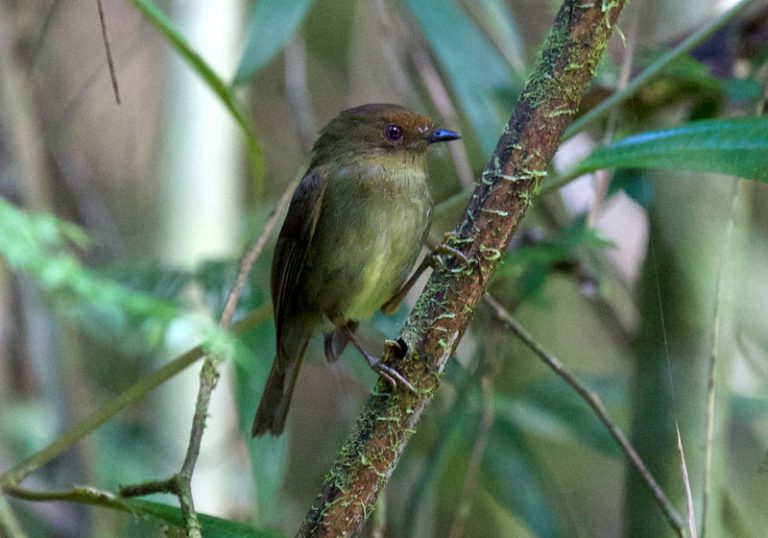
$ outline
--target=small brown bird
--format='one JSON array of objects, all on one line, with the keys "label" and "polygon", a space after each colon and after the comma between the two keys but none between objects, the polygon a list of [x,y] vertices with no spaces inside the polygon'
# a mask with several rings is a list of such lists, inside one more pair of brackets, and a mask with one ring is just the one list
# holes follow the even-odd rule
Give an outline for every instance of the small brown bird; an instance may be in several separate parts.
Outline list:
[{"label": "small brown bird", "polygon": [[431,220],[432,202],[427,183],[427,149],[430,144],[460,138],[456,132],[436,128],[428,118],[395,104],[370,104],[343,111],[324,128],[314,146],[311,164],[294,194],[276,244],[271,273],[271,288],[276,330],[277,352],[252,427],[254,437],[269,432],[277,436],[283,431],[292,394],[306,347],[311,337],[321,331],[325,333],[325,352],[328,360],[335,361],[349,341],[361,352],[373,369],[393,384],[397,381],[410,386],[397,372],[366,351],[353,334],[359,321],[371,317],[379,307],[391,312],[404,294],[402,287],[414,266]]}]

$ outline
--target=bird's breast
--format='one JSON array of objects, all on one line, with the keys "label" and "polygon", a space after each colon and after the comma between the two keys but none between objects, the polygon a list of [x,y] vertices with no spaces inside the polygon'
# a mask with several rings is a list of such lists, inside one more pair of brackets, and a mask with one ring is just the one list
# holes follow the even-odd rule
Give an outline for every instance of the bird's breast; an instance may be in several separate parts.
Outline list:
[{"label": "bird's breast", "polygon": [[334,293],[323,293],[323,311],[337,311],[347,319],[359,320],[368,318],[392,296],[408,275],[418,256],[423,238],[429,223],[432,204],[425,171],[419,168],[388,171],[379,169],[359,170],[345,173],[342,169],[327,185],[322,215],[315,235],[330,239],[317,246],[317,260],[323,264],[323,288]]}]

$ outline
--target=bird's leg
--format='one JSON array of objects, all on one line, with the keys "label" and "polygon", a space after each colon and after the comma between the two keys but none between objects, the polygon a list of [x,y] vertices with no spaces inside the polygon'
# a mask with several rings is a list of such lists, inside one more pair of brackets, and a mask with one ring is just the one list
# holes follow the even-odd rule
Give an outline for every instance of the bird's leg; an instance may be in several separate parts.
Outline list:
[{"label": "bird's leg", "polygon": [[[433,268],[441,267],[448,268],[446,263],[442,256],[449,255],[462,261],[464,265],[458,270],[462,270],[469,265],[469,261],[464,254],[454,248],[443,243],[430,252],[422,261],[411,276],[381,308],[381,310],[384,314],[389,315],[395,312],[404,298],[422,274],[428,268]],[[457,269],[448,269],[454,272]]]},{"label": "bird's leg", "polygon": [[[414,387],[395,369],[387,365],[379,358],[368,352],[354,334],[354,331],[346,321],[341,323],[335,324],[340,331],[345,335],[356,349],[361,353],[368,363],[371,368],[380,375],[392,386],[393,390],[396,389],[398,381],[400,383],[413,393],[417,393]],[[388,342],[393,342],[393,345],[401,349],[400,342],[388,341],[387,346],[392,347]]]}]

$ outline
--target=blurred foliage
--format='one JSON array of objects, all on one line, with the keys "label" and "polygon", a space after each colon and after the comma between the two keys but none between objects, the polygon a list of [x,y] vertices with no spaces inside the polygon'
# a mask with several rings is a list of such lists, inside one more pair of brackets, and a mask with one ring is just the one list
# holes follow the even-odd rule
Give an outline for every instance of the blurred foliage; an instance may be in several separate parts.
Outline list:
[{"label": "blurred foliage", "polygon": [[574,275],[583,283],[590,281],[594,282],[599,280],[600,266],[590,267],[594,260],[600,261],[600,252],[604,249],[614,247],[613,242],[600,236],[600,232],[594,228],[587,226],[586,218],[580,218],[556,231],[555,237],[545,239],[531,234],[523,235],[519,246],[509,252],[496,276],[495,286],[503,286],[509,284],[515,287],[518,300],[526,300],[535,301],[539,299],[549,277],[556,271]]},{"label": "blurred foliage", "polygon": [[282,48],[287,44],[313,4],[313,0],[264,0],[256,3],[252,10],[248,24],[248,36],[246,48],[239,67],[235,77],[235,83],[245,83],[279,53]]},{"label": "blurred foliage", "polygon": [[261,146],[257,140],[247,116],[242,111],[233,91],[192,47],[187,42],[169,18],[150,0],[131,0],[137,9],[155,26],[177,53],[189,63],[191,67],[216,95],[243,132],[246,141],[247,155],[250,161],[253,179],[260,190],[263,179],[263,159]]},{"label": "blurred foliage", "polygon": [[[82,265],[71,247],[86,247],[89,243],[87,236],[81,228],[46,214],[37,215],[24,213],[5,200],[0,199],[0,254],[5,260],[9,268],[31,278],[56,301],[58,308],[63,312],[79,320],[84,328],[92,329],[95,335],[115,335],[115,329],[127,333],[127,325],[132,322],[131,330],[141,332],[147,343],[158,345],[167,325],[178,313],[176,305],[125,287],[112,279],[102,277]],[[142,278],[138,272],[133,271],[129,274],[132,279]],[[167,275],[156,272],[157,276],[165,279]]]},{"label": "blurred foliage", "polygon": [[[157,130],[165,112],[152,104],[174,99],[164,88],[163,55],[173,50],[205,82],[243,131],[252,169],[237,180],[249,186],[264,174],[264,189],[252,188],[242,220],[247,236],[257,235],[267,212],[306,156],[297,140],[302,120],[286,89],[288,73],[303,72],[308,107],[320,126],[340,109],[374,98],[402,102],[462,131],[467,152],[432,155],[433,191],[438,202],[458,192],[452,159],[465,159],[476,177],[507,119],[554,11],[534,2],[491,0],[328,2],[262,0],[250,2],[233,84],[249,89],[237,93],[189,42],[167,3],[137,0],[108,12],[120,80],[135,97],[115,112],[107,96],[84,93],[83,87],[107,88],[100,40],[81,51],[82,35],[96,36],[92,3],[31,2],[8,8],[15,47],[1,49],[30,74],[55,200],[51,214],[32,213],[19,203],[24,187],[7,121],[0,132],[0,340],[0,474],[160,364],[156,356],[170,357],[199,343],[221,308],[238,270],[233,258],[204,260],[192,268],[158,266],[155,230],[164,217],[154,204],[162,182]],[[674,405],[684,433],[696,509],[700,512],[705,394],[692,380],[705,379],[714,324],[724,324],[717,374],[716,489],[707,524],[732,536],[759,536],[768,523],[763,504],[768,419],[765,323],[768,192],[762,183],[742,187],[747,194],[732,216],[729,175],[767,181],[768,122],[754,115],[764,94],[768,54],[768,9],[752,3],[691,55],[682,57],[613,110],[613,120],[596,122],[562,149],[567,171],[551,170],[549,182],[565,181],[601,168],[616,169],[604,186],[586,178],[533,204],[491,288],[533,333],[598,394],[623,430],[647,435],[636,441],[678,509],[684,506],[668,421]],[[589,407],[481,309],[386,491],[387,536],[446,536],[463,514],[465,536],[640,535],[640,522],[662,518],[642,487],[635,489],[624,457]],[[274,353],[272,323],[250,327],[231,349],[233,378],[217,389],[233,395],[237,417],[224,441],[204,449],[201,460],[226,475],[227,491],[209,491],[203,478],[194,491],[219,498],[220,518],[203,518],[205,536],[267,536],[265,529],[296,531],[375,377],[351,350],[335,366],[319,362],[320,344],[311,344],[285,435],[251,441],[249,425]],[[164,416],[153,394],[35,474],[34,487],[60,489],[84,482],[107,489],[168,473],[182,457],[167,438],[178,416]],[[12,506],[30,536],[160,536],[163,529],[106,511],[13,501]],[[658,38],[692,30],[674,17],[661,18],[633,3],[622,22],[639,17],[633,75],[652,66],[675,42]],[[579,114],[623,90],[616,82],[626,49],[615,39]],[[268,303],[269,249],[259,260],[238,305],[235,320]],[[467,465],[483,427],[484,397],[480,380],[492,380],[492,418],[475,488],[465,494]],[[361,329],[373,343],[395,335],[408,315],[406,305],[392,317],[378,315]],[[175,507],[136,501],[143,511],[175,526],[179,520]],[[160,389],[179,408],[192,409],[195,395],[176,386]],[[287,66],[284,48],[299,36],[307,64]],[[721,252],[722,232],[733,218],[743,237]],[[725,301],[717,320],[712,312],[720,271],[725,271]],[[433,66],[444,95],[426,77],[423,59]],[[650,264],[647,251],[658,249],[660,267]],[[154,34],[140,20],[144,16],[160,33]],[[226,422],[228,417],[214,413],[208,421]],[[669,316],[661,329],[660,306]]]},{"label": "blurred foliage", "polygon": [[[404,0],[428,41],[433,53],[438,60],[472,128],[474,137],[479,141],[484,154],[488,155],[495,147],[502,126],[508,111],[513,108],[514,100],[499,101],[499,95],[517,95],[521,82],[510,69],[500,54],[461,8],[457,0],[448,0],[441,3],[440,9],[434,9],[434,4],[427,0]],[[514,32],[510,26],[507,32]]]}]

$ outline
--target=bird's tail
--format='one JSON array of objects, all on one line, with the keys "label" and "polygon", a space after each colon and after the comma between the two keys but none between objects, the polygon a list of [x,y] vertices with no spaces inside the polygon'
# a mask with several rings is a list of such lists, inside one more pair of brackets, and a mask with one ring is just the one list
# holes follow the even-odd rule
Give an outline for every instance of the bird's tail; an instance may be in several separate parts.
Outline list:
[{"label": "bird's tail", "polygon": [[280,435],[284,428],[287,414],[307,343],[306,341],[300,346],[298,355],[288,360],[280,360],[285,358],[277,356],[274,361],[260,401],[259,406],[252,425],[252,437],[260,436],[268,432],[275,436]]}]

